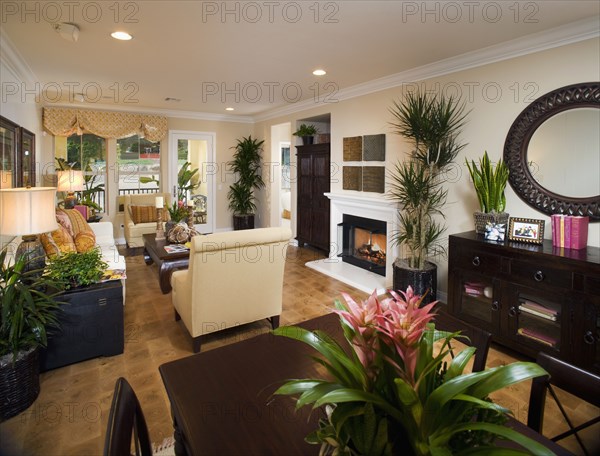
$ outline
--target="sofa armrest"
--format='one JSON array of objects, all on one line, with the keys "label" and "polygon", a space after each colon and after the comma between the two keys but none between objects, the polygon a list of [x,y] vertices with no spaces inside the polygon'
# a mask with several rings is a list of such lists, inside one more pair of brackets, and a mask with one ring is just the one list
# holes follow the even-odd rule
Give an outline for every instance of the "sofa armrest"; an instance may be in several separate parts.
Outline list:
[{"label": "sofa armrest", "polygon": [[113,226],[112,222],[98,222],[96,223],[91,223],[89,224],[93,231],[96,237],[96,244],[101,245],[115,244],[114,236],[113,231]]}]

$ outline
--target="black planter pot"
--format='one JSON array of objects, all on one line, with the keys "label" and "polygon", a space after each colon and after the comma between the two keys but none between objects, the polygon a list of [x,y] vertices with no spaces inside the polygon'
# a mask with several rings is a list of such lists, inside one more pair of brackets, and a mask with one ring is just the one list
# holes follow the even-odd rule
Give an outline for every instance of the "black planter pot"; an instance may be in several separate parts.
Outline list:
[{"label": "black planter pot", "polygon": [[301,136],[303,145],[312,145],[314,142],[314,136]]},{"label": "black planter pot", "polygon": [[39,374],[39,349],[38,348],[25,352],[20,352],[14,365],[12,361],[12,354],[6,355],[0,358],[0,422],[8,419],[20,413],[26,409],[35,401],[38,396],[40,391]]},{"label": "black planter pot", "polygon": [[425,270],[410,268],[407,261],[403,259],[397,259],[393,265],[393,289],[404,291],[411,285],[415,294],[420,295],[427,293],[422,303],[427,304],[436,300],[437,276],[437,265],[428,261],[425,262]]},{"label": "black planter pot", "polygon": [[233,215],[233,226],[234,230],[239,230],[254,229],[254,214],[248,215]]}]

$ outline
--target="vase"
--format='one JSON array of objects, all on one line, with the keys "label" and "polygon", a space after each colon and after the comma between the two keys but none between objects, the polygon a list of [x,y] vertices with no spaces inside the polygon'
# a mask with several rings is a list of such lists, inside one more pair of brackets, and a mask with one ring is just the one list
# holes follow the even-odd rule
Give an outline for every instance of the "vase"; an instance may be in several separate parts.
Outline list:
[{"label": "vase", "polygon": [[393,264],[393,290],[405,291],[410,285],[416,295],[423,295],[428,294],[422,299],[422,304],[427,304],[436,300],[437,278],[437,265],[426,260],[424,269],[419,269],[410,267],[407,259],[397,259]]},{"label": "vase", "polygon": [[164,227],[165,237],[169,238],[168,237],[169,232],[177,225],[177,222],[171,221],[173,220],[168,220],[167,222],[166,220]]},{"label": "vase", "polygon": [[477,234],[484,234],[486,230],[486,226],[488,223],[497,224],[507,224],[509,219],[509,214],[505,212],[495,212],[485,213],[477,211],[474,214],[475,230]]}]

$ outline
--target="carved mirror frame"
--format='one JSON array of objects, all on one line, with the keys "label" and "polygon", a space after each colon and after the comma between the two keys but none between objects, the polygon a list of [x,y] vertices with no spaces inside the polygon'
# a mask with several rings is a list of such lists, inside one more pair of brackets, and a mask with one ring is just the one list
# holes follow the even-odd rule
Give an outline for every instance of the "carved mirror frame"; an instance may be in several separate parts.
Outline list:
[{"label": "carved mirror frame", "polygon": [[600,222],[600,195],[581,198],[571,197],[555,193],[547,189],[538,183],[531,173],[527,161],[527,152],[530,140],[539,126],[550,118],[566,110],[589,107],[594,108],[600,108],[600,83],[595,82],[570,85],[557,89],[538,98],[522,111],[513,123],[508,133],[504,147],[504,159],[509,169],[509,182],[512,188],[525,203],[539,211],[549,215],[559,213],[565,214],[589,216],[591,222]]}]

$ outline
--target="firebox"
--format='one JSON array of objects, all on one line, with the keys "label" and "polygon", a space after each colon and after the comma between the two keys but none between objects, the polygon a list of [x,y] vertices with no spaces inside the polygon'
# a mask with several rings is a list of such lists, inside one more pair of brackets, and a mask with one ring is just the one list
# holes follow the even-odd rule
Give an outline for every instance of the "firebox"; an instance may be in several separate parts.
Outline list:
[{"label": "firebox", "polygon": [[342,240],[342,250],[339,255],[343,261],[370,271],[385,277],[386,273],[386,265],[387,225],[385,221],[371,219],[344,214],[342,223],[338,224],[338,233],[341,235],[337,238]]}]

